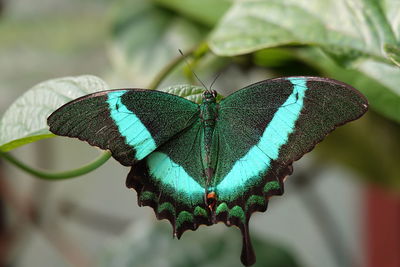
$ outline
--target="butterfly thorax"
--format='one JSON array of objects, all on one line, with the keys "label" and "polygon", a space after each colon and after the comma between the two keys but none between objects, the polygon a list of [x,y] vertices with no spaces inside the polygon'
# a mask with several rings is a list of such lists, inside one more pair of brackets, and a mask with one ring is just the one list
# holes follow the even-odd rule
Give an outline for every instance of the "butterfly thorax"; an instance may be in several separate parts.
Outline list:
[{"label": "butterfly thorax", "polygon": [[[205,172],[206,184],[209,185],[214,175],[214,172],[216,161],[215,157],[213,157],[213,146],[215,143],[213,139],[214,133],[215,124],[218,117],[218,103],[216,103],[216,91],[205,91],[203,94],[203,98],[200,107],[200,116],[202,124],[203,136],[202,157],[203,161],[203,165]],[[213,189],[208,189],[206,195],[210,193]]]}]

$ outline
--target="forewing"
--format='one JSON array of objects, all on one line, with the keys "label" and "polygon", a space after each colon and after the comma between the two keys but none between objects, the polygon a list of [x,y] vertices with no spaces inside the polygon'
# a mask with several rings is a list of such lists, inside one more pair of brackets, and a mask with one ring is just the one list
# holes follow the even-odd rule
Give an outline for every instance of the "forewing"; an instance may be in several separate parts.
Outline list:
[{"label": "forewing", "polygon": [[210,211],[205,205],[204,199],[205,189],[205,176],[202,158],[202,148],[204,145],[204,132],[199,118],[192,126],[179,134],[158,148],[152,153],[133,167],[127,178],[127,187],[135,189],[138,193],[138,201],[139,205],[151,206],[154,210],[158,219],[168,219],[173,226],[175,235],[179,238],[183,232],[189,229],[194,230],[201,224],[211,225]]},{"label": "forewing", "polygon": [[132,166],[135,162],[144,158],[158,147],[163,144],[179,132],[189,127],[198,116],[198,105],[181,97],[158,91],[138,89],[122,89],[118,90],[110,90],[88,95],[68,103],[57,110],[48,119],[48,124],[51,132],[60,135],[78,138],[100,148],[110,150],[113,156],[123,165]]}]

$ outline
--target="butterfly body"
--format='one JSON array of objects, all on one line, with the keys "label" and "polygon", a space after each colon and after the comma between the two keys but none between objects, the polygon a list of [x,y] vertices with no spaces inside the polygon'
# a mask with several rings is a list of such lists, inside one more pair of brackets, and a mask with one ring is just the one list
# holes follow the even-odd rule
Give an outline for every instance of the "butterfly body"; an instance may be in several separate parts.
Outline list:
[{"label": "butterfly body", "polygon": [[77,99],[65,105],[51,115],[48,120],[51,131],[59,135],[76,137],[100,148],[110,150],[115,158],[124,165],[132,167],[127,177],[126,186],[137,190],[139,206],[152,206],[158,219],[168,219],[173,226],[174,235],[179,238],[185,230],[196,230],[201,224],[210,225],[220,222],[239,227],[243,235],[242,262],[246,265],[254,264],[255,258],[249,235],[248,224],[252,213],[256,211],[266,211],[270,196],[283,194],[283,179],[292,173],[292,163],[310,150],[336,127],[359,117],[367,111],[368,102],[358,91],[346,84],[330,79],[315,77],[289,77],[267,80],[251,85],[236,92],[219,102],[215,91],[205,90],[201,104],[197,104],[180,97],[157,91],[138,89],[125,89],[104,91]]},{"label": "butterfly body", "polygon": [[[213,139],[216,122],[218,115],[218,105],[216,102],[216,98],[217,94],[216,91],[208,92],[210,91],[204,91],[202,102],[200,106],[200,119],[204,133],[203,132],[204,140],[204,144],[202,148],[203,167],[205,172],[206,186],[207,190],[205,191],[213,192],[213,189],[209,187],[214,175],[216,160],[215,156],[216,154],[217,148]],[[208,194],[208,192],[205,193]]]}]

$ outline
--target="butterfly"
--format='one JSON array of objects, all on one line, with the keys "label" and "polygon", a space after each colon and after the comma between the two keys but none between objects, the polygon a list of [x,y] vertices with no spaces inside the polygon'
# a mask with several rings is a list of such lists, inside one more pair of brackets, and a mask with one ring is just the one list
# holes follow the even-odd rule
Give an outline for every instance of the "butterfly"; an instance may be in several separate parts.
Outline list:
[{"label": "butterfly", "polygon": [[243,242],[241,257],[242,263],[247,266],[256,262],[249,234],[249,220],[253,212],[266,210],[269,198],[274,195],[282,195],[284,191],[283,179],[293,172],[292,163],[314,148],[325,136],[337,127],[362,116],[368,110],[368,101],[360,92],[346,84],[332,79],[316,77],[287,77],[264,80],[239,90],[218,102],[216,91],[205,89],[200,105],[181,97],[160,91],[141,89],[122,89],[102,91],[73,100],[55,111],[48,119],[49,130],[58,135],[78,138],[100,148],[111,151],[113,157],[123,165],[131,167],[126,183],[127,187],[137,190],[139,206],[152,206],[158,219],[167,219],[172,224],[174,236],[179,237],[187,230],[196,230],[201,224],[210,225],[223,222],[228,226],[236,225],[241,231]]}]

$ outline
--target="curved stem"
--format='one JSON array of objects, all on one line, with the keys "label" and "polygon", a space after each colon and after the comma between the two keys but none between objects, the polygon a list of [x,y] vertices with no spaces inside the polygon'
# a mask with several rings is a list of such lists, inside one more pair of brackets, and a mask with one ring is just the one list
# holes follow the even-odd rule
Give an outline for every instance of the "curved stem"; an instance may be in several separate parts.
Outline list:
[{"label": "curved stem", "polygon": [[[109,151],[103,152],[100,156],[90,163],[83,166],[79,168],[73,170],[61,172],[51,172],[39,170],[33,168],[28,166],[15,158],[11,154],[0,151],[0,156],[4,158],[16,166],[20,168],[28,173],[41,179],[50,180],[56,180],[67,179],[83,175],[94,170],[103,164],[111,157],[111,153]],[[185,57],[179,56],[169,63],[154,79],[150,84],[149,89],[156,89],[161,83],[181,62],[185,60]],[[198,47],[194,49],[189,51],[185,56],[190,56],[194,55],[196,58],[200,57],[208,51],[208,47],[202,43]]]},{"label": "curved stem", "polygon": [[207,51],[207,47],[206,49],[202,43],[198,47],[189,51],[183,56],[179,56],[177,57],[172,61],[162,70],[161,70],[158,74],[150,84],[148,89],[157,89],[157,88],[161,83],[178,65],[186,59],[184,58],[193,55],[196,57],[201,56]]},{"label": "curved stem", "polygon": [[163,69],[161,71],[150,84],[149,87],[149,89],[157,89],[157,88],[166,77],[182,62],[183,58],[182,56],[179,56],[172,61]]},{"label": "curved stem", "polygon": [[108,151],[101,153],[96,159],[89,163],[83,166],[76,169],[71,170],[62,172],[50,172],[34,169],[30,167],[18,160],[9,153],[0,152],[0,156],[16,166],[20,168],[30,174],[39,178],[47,180],[57,180],[73,178],[79,176],[83,175],[90,172],[94,170],[103,164],[111,157],[111,153]]}]

